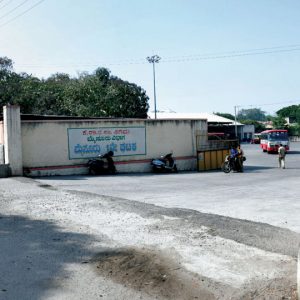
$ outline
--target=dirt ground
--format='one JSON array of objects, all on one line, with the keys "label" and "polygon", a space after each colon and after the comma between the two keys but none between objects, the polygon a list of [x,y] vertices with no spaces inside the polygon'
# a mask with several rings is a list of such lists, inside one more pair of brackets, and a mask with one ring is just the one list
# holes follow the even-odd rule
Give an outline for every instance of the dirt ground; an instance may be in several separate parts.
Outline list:
[{"label": "dirt ground", "polygon": [[89,192],[78,191],[26,178],[1,179],[0,193],[1,197],[0,232],[0,299],[60,300],[75,299],[145,299],[173,299],[177,300],[202,299],[258,299],[289,299],[296,300],[296,267],[298,246],[300,241],[300,235],[290,230],[266,224],[237,219],[180,208],[168,208],[116,197],[110,197]]}]

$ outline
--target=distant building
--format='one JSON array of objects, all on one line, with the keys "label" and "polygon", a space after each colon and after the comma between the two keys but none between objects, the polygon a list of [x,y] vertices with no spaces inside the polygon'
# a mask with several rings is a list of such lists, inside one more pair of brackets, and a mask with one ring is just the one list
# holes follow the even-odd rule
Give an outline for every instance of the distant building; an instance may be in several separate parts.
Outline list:
[{"label": "distant building", "polygon": [[259,121],[257,122],[265,126],[266,129],[273,129],[273,122],[271,121]]},{"label": "distant building", "polygon": [[[157,119],[206,119],[208,124],[208,134],[216,133],[220,134],[221,132],[225,136],[229,138],[235,138],[235,132],[237,129],[237,134],[240,141],[250,141],[253,137],[255,130],[254,125],[245,125],[239,122],[235,122],[235,121],[215,114],[205,113],[187,113],[165,112],[156,112]],[[148,118],[155,119],[155,113],[148,113]]]},{"label": "distant building", "polygon": [[294,117],[286,117],[285,120],[288,126],[289,125],[293,125],[297,123],[296,120],[296,118]]}]

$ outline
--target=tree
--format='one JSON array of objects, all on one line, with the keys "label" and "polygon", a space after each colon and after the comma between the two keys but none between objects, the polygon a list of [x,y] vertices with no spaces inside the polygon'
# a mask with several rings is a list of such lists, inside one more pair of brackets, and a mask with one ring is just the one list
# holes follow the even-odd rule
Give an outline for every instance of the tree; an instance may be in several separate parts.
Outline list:
[{"label": "tree", "polygon": [[111,76],[108,70],[104,68],[99,68],[92,75],[84,73],[76,80],[72,80],[65,90],[65,107],[70,111],[71,115],[74,115],[90,117],[111,117],[146,118],[148,109],[148,97],[143,89],[132,83],[124,81],[117,77]]},{"label": "tree", "polygon": [[286,117],[293,118],[297,121],[296,122],[300,124],[300,105],[290,105],[292,106],[285,107],[281,109],[276,112],[279,117],[284,118],[288,118]]},{"label": "tree", "polygon": [[8,104],[17,104],[16,99],[19,94],[21,89],[20,82],[22,80],[22,76],[12,71],[10,66],[5,62],[3,63],[5,64],[0,66],[0,106],[2,106]]},{"label": "tree", "polygon": [[63,73],[57,73],[42,81],[41,80],[40,96],[37,100],[37,103],[35,113],[50,115],[70,115],[70,111],[66,108],[64,104],[65,100],[65,91],[66,87],[71,81],[70,75]]},{"label": "tree", "polygon": [[13,61],[10,59],[6,57],[0,57],[0,72],[3,71],[12,71],[13,67]]},{"label": "tree", "polygon": [[272,121],[273,121],[273,128],[276,129],[288,129],[288,125],[286,124],[286,120],[282,117],[274,117]]},{"label": "tree", "polygon": [[86,73],[82,73],[76,78],[71,78],[68,74],[60,73],[55,74],[46,79],[41,79],[25,73],[18,74],[13,71],[13,61],[6,57],[0,57],[0,106],[8,104],[19,104],[21,108],[21,113],[32,114],[63,115],[89,117],[110,117],[147,118],[148,104],[149,99],[145,91],[134,83],[130,83],[119,78],[111,75],[109,70],[105,68],[98,68],[92,74]]},{"label": "tree", "polygon": [[38,100],[41,96],[41,81],[36,77],[29,75],[25,73],[22,73],[17,84],[19,89],[18,93],[14,96],[13,100],[14,104],[18,104],[20,107],[21,113],[26,114],[31,114],[35,112],[37,110],[38,106],[37,107]]},{"label": "tree", "polygon": [[296,124],[292,126],[291,125],[288,129],[290,137],[291,136],[300,136],[300,124]]},{"label": "tree", "polygon": [[235,120],[235,117],[231,114],[227,113],[223,113],[217,112],[213,114],[226,118],[231,120]]},{"label": "tree", "polygon": [[252,108],[250,109],[241,109],[238,114],[237,118],[240,120],[249,120],[260,121],[264,121],[266,120],[266,116],[264,111],[263,111],[259,108]]}]

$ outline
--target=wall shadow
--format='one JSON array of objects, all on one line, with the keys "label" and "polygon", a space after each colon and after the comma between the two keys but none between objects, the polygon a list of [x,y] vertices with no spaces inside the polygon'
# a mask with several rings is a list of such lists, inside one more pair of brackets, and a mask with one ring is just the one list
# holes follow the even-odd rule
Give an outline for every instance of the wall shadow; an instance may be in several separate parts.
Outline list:
[{"label": "wall shadow", "polygon": [[0,299],[28,299],[35,300],[42,299],[44,294],[51,289],[59,289],[60,285],[60,279],[68,275],[64,269],[65,265],[69,263],[83,263],[84,260],[94,255],[86,247],[92,239],[92,236],[64,231],[53,223],[49,221],[34,220],[25,217],[13,215],[0,215]]}]

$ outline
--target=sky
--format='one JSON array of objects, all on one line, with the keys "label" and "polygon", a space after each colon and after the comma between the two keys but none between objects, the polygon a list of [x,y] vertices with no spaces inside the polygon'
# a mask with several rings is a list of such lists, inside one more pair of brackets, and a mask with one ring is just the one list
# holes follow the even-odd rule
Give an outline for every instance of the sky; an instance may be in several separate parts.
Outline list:
[{"label": "sky", "polygon": [[273,114],[280,108],[300,103],[300,86],[298,73],[300,69],[300,43],[299,39],[300,21],[300,1],[287,0],[126,0],[0,0],[0,56],[6,56],[14,61],[14,67],[17,72],[25,72],[41,78],[46,78],[59,71],[75,76],[82,72],[92,72],[99,67],[107,67],[113,75],[143,87],[149,97],[150,111],[154,111],[153,72],[152,65],[146,60],[148,56],[157,55],[162,58],[155,66],[156,102],[158,111],[187,113],[206,112],[210,113],[219,112],[234,114],[235,109],[260,108],[268,114]]}]

